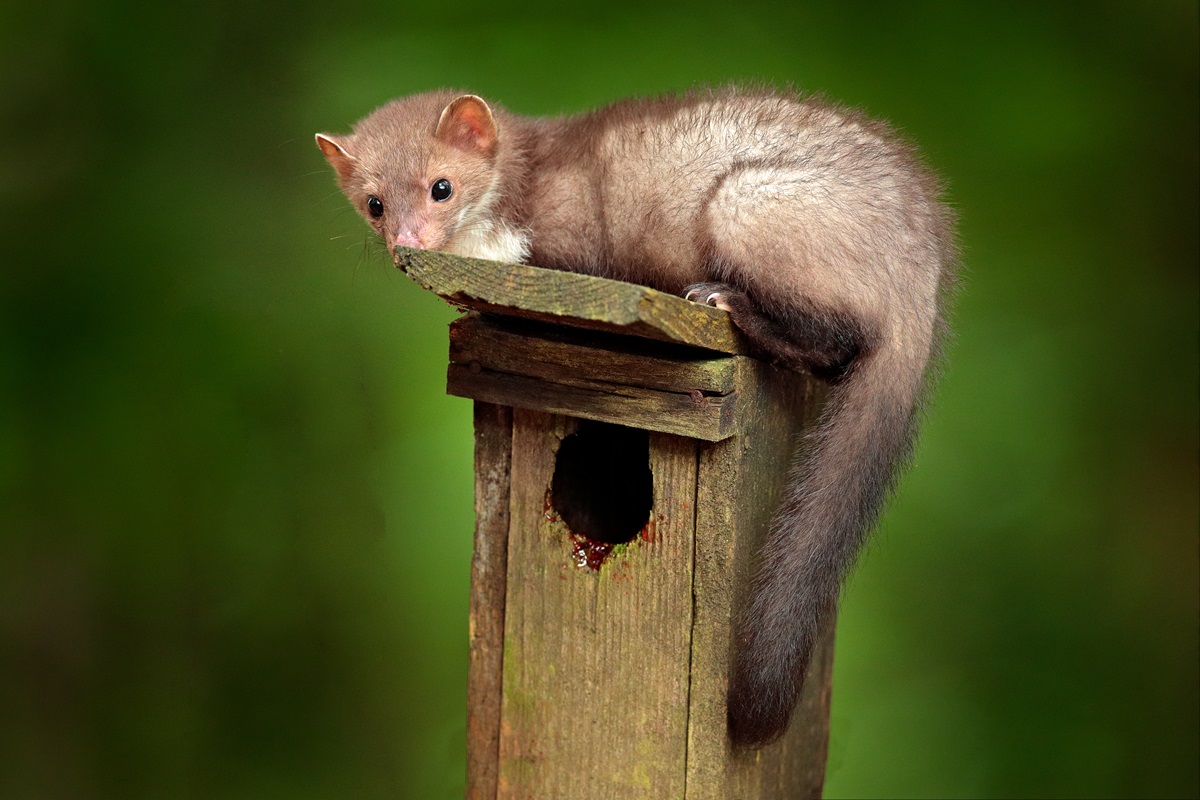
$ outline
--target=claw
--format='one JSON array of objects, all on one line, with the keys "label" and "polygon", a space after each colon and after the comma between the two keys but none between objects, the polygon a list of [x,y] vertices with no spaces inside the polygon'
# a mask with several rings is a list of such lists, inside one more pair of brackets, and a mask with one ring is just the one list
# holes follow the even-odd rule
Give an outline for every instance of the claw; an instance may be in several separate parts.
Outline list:
[{"label": "claw", "polygon": [[726,293],[720,285],[711,284],[697,284],[685,289],[684,299],[729,312],[733,311],[726,299]]}]

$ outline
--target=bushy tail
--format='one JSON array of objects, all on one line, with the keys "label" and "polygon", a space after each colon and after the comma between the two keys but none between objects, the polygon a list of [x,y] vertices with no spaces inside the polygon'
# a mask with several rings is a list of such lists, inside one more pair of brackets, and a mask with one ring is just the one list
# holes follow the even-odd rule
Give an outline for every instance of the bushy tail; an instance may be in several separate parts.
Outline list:
[{"label": "bushy tail", "polygon": [[884,347],[857,359],[850,371],[831,388],[825,409],[813,433],[804,439],[788,477],[784,498],[772,522],[748,605],[739,622],[728,708],[730,738],[739,745],[756,746],[772,741],[786,730],[815,645],[837,606],[840,588],[911,451],[925,361],[898,347]]}]

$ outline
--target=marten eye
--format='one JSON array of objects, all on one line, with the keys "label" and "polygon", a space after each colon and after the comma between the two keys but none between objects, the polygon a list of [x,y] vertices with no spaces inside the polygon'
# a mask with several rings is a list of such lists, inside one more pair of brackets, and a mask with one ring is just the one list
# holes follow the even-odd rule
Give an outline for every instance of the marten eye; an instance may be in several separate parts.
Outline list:
[{"label": "marten eye", "polygon": [[367,198],[367,208],[371,217],[378,218],[383,215],[384,209],[382,201],[377,197],[372,195]]},{"label": "marten eye", "polygon": [[452,194],[453,188],[450,182],[443,178],[434,182],[431,188],[431,195],[434,201],[441,202],[447,200]]}]

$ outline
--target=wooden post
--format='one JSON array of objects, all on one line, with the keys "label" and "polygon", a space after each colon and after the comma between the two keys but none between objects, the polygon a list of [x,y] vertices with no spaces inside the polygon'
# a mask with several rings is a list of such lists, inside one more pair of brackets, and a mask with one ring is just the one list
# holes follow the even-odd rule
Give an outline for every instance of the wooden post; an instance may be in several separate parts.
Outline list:
[{"label": "wooden post", "polygon": [[816,383],[755,360],[725,313],[646,288],[582,275],[405,250],[397,262],[412,278],[471,312],[451,325],[448,392],[476,400],[476,526],[471,595],[467,797],[472,798],[710,798],[797,798],[821,796],[827,750],[833,632],[830,628],[816,654],[790,729],[781,741],[759,750],[733,749],[726,736],[725,705],[735,612],[743,603],[756,556],[796,442],[820,403]]}]

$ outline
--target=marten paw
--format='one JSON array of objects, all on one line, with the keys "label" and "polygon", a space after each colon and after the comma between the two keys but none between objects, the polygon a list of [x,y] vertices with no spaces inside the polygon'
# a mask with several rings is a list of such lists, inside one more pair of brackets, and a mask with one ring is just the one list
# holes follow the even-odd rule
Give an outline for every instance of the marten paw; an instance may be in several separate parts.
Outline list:
[{"label": "marten paw", "polygon": [[694,284],[685,288],[683,297],[687,300],[717,308],[729,312],[735,311],[731,303],[735,302],[735,296],[740,296],[741,292],[728,284],[711,282]]}]

